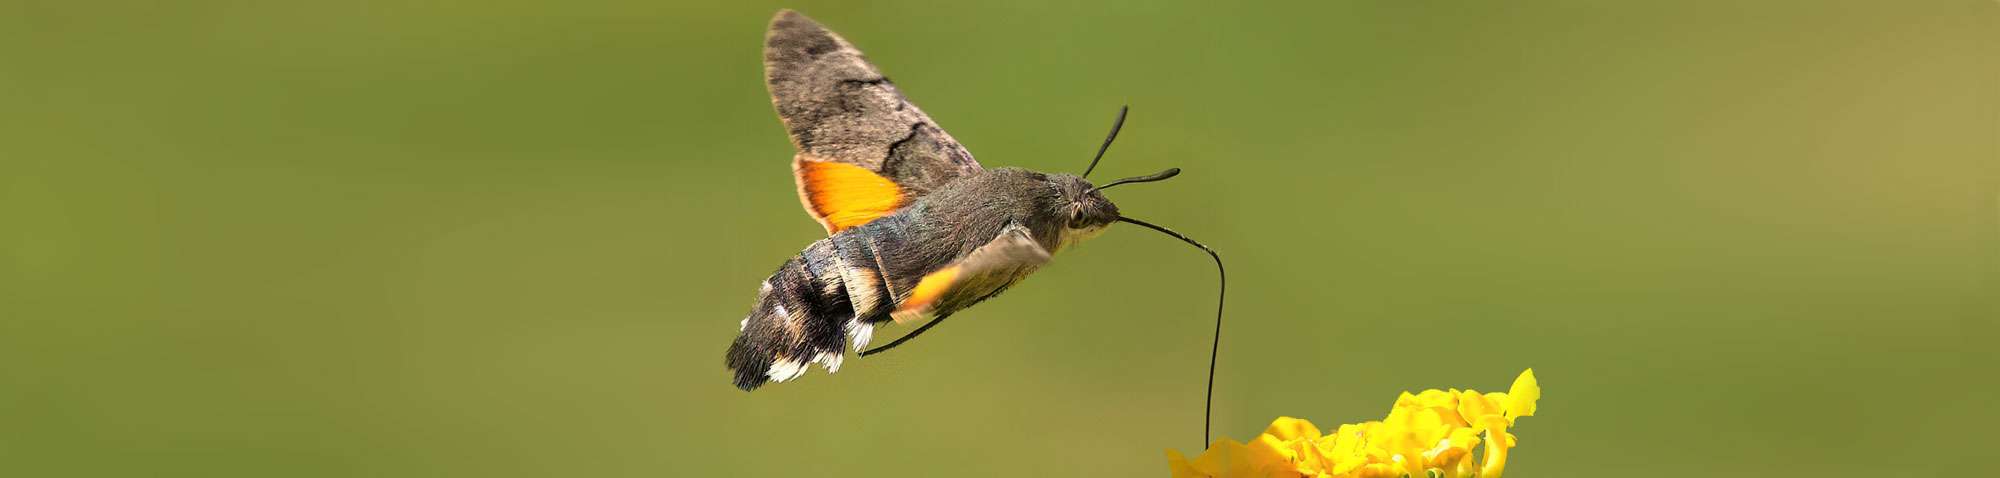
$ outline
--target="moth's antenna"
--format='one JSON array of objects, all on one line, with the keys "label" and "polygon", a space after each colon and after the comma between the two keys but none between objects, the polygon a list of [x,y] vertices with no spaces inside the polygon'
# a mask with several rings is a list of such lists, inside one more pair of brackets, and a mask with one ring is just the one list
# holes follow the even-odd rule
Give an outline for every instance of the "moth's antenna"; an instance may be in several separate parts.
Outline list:
[{"label": "moth's antenna", "polygon": [[1182,171],[1178,168],[1171,168],[1149,175],[1139,176],[1120,179],[1100,186],[1093,187],[1092,190],[1103,190],[1120,184],[1152,182],[1165,180],[1176,176]]},{"label": "moth's antenna", "polygon": [[[1217,253],[1205,245],[1167,228],[1128,217],[1121,216],[1116,219],[1121,222],[1129,223],[1157,231],[1178,239],[1202,250],[1214,259],[1218,270],[1218,301],[1214,335],[1211,348],[1211,358],[1208,371],[1208,378],[1204,406],[1204,436],[1199,446],[1206,448],[1210,434],[1210,420],[1212,409],[1213,386],[1219,345],[1219,340],[1222,323],[1224,300],[1226,296],[1226,273],[1222,262]],[[1176,168],[1169,172],[1179,172]]]},{"label": "moth's antenna", "polygon": [[1103,155],[1104,155],[1118,134],[1126,117],[1128,110],[1128,106],[1121,106],[1120,111],[1114,122],[1114,125],[1088,167],[1082,177],[1087,178]]}]

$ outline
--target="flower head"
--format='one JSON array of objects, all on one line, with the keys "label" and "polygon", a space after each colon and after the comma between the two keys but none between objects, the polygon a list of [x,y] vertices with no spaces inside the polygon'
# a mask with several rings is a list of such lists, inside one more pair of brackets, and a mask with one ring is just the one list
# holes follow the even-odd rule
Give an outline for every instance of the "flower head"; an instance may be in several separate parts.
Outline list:
[{"label": "flower head", "polygon": [[1507,392],[1481,393],[1475,390],[1426,390],[1418,394],[1403,393],[1383,420],[1341,425],[1324,433],[1305,419],[1278,417],[1263,433],[1246,444],[1225,438],[1216,440],[1205,452],[1191,460],[1175,450],[1166,451],[1173,477],[1332,477],[1373,478],[1408,477],[1501,478],[1509,451],[1517,441],[1507,430],[1521,417],[1532,416],[1541,391],[1531,368],[1520,375]]}]

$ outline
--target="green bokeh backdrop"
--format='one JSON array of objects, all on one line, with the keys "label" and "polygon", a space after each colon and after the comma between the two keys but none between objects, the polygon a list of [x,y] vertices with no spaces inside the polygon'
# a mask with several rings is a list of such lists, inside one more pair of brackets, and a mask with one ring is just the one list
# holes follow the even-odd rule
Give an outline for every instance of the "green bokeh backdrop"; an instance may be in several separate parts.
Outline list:
[{"label": "green bokeh backdrop", "polygon": [[1305,416],[1323,426],[1380,417],[1399,391],[1436,387],[1499,389],[1533,366],[1546,387],[1540,415],[1521,423],[1513,476],[1932,476],[1991,468],[1993,339],[2000,294],[1999,5],[1992,1],[1125,2],[68,2],[5,0],[0,18],[0,476],[1142,476],[1164,474],[1163,449],[1196,447],[1215,278],[1205,257],[1166,237],[1122,227],[1065,254],[1031,280],[892,353],[747,394],[730,387],[720,358],[762,277],[822,232],[799,209],[786,167],[791,151],[761,86],[760,35],[776,8],[795,7],[846,34],[987,165],[1080,171],[1120,103],[1133,115],[1102,169],[1107,178],[1183,166],[1181,178],[1113,193],[1126,213],[1179,229],[1222,250],[1234,275],[1215,409],[1217,433],[1247,439],[1277,415]]}]

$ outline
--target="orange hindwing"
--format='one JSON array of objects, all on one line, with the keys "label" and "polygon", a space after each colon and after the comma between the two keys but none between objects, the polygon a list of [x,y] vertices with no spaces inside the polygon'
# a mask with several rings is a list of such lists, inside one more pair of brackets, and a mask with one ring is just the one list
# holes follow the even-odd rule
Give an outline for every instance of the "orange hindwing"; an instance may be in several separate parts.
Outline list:
[{"label": "orange hindwing", "polygon": [[794,160],[794,171],[801,202],[808,212],[832,234],[848,228],[864,224],[891,213],[904,205],[906,198],[900,187],[893,182],[863,167],[845,163],[812,160],[802,153]]}]

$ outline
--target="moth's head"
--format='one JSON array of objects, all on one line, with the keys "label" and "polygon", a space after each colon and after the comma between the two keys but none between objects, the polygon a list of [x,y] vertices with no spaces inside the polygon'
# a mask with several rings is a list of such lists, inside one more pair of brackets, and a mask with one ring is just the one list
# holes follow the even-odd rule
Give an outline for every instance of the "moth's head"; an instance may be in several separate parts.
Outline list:
[{"label": "moth's head", "polygon": [[1121,216],[1118,207],[1102,195],[1102,190],[1123,184],[1165,180],[1179,174],[1179,168],[1172,168],[1150,175],[1126,178],[1095,186],[1086,179],[1104,155],[1122,127],[1128,110],[1122,107],[1109,134],[1082,175],[1056,174],[1046,176],[1061,194],[1060,211],[1049,211],[1065,219],[1061,244],[1069,244],[1095,235],[1105,229],[1110,223],[1122,221],[1129,222],[1135,221]]},{"label": "moth's head", "polygon": [[1049,180],[1061,196],[1061,200],[1053,205],[1055,210],[1047,212],[1054,217],[1064,218],[1064,229],[1082,231],[1096,231],[1117,220],[1119,213],[1117,206],[1106,198],[1087,181],[1080,177],[1069,174],[1058,173],[1048,175]]}]

